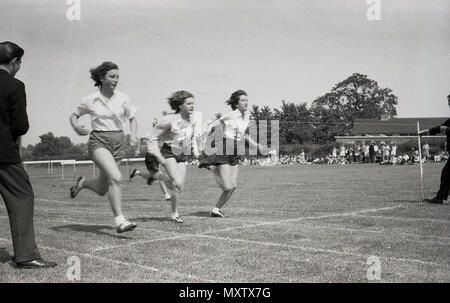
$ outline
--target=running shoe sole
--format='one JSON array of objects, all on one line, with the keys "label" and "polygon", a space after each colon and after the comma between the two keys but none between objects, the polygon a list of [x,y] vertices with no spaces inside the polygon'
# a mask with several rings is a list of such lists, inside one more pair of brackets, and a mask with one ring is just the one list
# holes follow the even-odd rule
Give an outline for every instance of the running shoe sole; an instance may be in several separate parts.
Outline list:
[{"label": "running shoe sole", "polygon": [[77,180],[76,184],[70,188],[70,194],[71,198],[75,198],[81,190],[81,188],[79,188],[79,183],[85,178],[82,176],[80,176]]}]

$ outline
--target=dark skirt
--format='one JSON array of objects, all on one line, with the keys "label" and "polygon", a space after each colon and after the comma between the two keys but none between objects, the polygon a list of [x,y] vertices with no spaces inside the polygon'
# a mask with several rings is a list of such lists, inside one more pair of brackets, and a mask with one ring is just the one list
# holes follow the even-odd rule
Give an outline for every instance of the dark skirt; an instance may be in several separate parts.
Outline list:
[{"label": "dark skirt", "polygon": [[[161,153],[163,157],[167,159],[172,158],[174,158],[177,162],[178,163],[183,162],[187,162],[189,158],[189,155],[186,155],[182,150],[176,151],[175,148],[173,148],[167,144],[164,143],[162,147],[161,148]],[[175,149],[175,154],[174,152]]]},{"label": "dark skirt", "polygon": [[[216,166],[226,164],[233,166],[238,165],[243,156],[238,153],[237,141],[230,139],[224,138],[223,141],[222,152],[220,153],[217,152],[212,154],[207,154],[204,150],[200,158],[200,163],[199,168],[207,168],[210,166]],[[231,151],[229,147],[227,151],[227,140],[229,145],[233,147]],[[215,144],[213,142],[212,147],[215,147]],[[230,141],[234,141],[231,144]]]}]

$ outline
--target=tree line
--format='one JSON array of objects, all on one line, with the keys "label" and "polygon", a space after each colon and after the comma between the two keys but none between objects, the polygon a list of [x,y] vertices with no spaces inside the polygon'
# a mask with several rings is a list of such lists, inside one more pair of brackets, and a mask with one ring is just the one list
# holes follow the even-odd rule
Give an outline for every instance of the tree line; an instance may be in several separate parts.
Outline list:
[{"label": "tree line", "polygon": [[[393,117],[397,115],[396,107],[398,103],[398,99],[390,88],[381,88],[376,81],[362,74],[354,73],[346,79],[338,83],[327,93],[313,100],[310,106],[305,102],[295,103],[282,100],[280,107],[272,109],[268,106],[261,106],[253,105],[250,110],[251,117],[257,124],[261,120],[278,120],[280,129],[279,135],[280,153],[297,152],[303,147],[320,146],[327,149],[334,141],[334,136],[349,135],[355,119],[360,118],[377,118],[383,114]],[[29,145],[22,149],[23,160],[60,159],[64,158],[79,159],[88,159],[87,148],[86,144],[73,144],[69,137],[56,137],[50,132],[40,136],[40,142],[35,145]],[[268,132],[270,135],[270,123],[268,123]],[[220,112],[215,117],[220,117]]]}]

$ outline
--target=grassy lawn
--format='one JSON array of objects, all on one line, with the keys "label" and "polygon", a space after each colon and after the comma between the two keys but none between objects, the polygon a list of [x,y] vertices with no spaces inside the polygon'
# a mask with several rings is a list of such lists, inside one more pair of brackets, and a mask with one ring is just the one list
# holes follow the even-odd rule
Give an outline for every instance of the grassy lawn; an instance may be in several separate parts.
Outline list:
[{"label": "grassy lawn", "polygon": [[[130,183],[123,181],[124,213],[139,226],[133,233],[117,234],[112,227],[112,213],[105,197],[99,197],[89,191],[82,191],[74,201],[69,198],[69,189],[75,178],[72,170],[66,168],[64,181],[57,169],[49,176],[46,168],[28,167],[36,196],[35,211],[35,228],[41,253],[45,258],[58,261],[59,267],[47,270],[16,270],[9,262],[12,251],[9,226],[4,202],[0,206],[0,282],[70,282],[65,275],[68,269],[67,260],[70,256],[77,256],[81,261],[81,282],[369,282],[366,277],[369,255],[380,258],[381,282],[450,282],[450,213],[447,205],[429,205],[421,202],[421,189],[418,165],[390,167],[366,164],[343,165],[257,167],[240,167],[238,190],[223,210],[230,217],[223,219],[208,218],[208,214],[220,193],[211,172],[190,166],[180,208],[185,224],[174,224],[169,221],[170,206],[165,200],[157,184],[146,186],[145,180],[137,178]],[[426,163],[424,169],[424,187],[426,197],[432,197],[438,187],[442,164]],[[76,173],[91,176],[91,167],[78,167]],[[124,180],[128,173],[127,167],[122,166]]]}]

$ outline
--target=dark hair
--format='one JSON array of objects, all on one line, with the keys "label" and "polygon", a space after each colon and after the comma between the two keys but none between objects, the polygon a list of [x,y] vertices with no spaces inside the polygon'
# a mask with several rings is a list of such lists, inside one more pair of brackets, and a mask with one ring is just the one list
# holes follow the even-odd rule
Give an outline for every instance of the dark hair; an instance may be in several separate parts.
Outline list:
[{"label": "dark hair", "polygon": [[109,61],[107,61],[96,67],[89,70],[91,75],[91,77],[94,81],[95,82],[95,86],[97,86],[101,87],[102,81],[101,83],[101,79],[105,76],[108,71],[113,70],[119,70],[118,66],[114,63]]},{"label": "dark hair", "polygon": [[14,43],[12,42],[6,41],[0,43],[0,65],[9,64],[14,58],[18,58],[18,60],[22,60],[21,59],[24,54],[24,50],[21,47]]},{"label": "dark hair", "polygon": [[450,99],[450,94],[446,97],[449,99]]},{"label": "dark hair", "polygon": [[237,103],[238,105],[240,96],[244,95],[247,96],[247,93],[243,90],[237,90],[230,96],[229,100],[226,101],[227,104],[230,105],[233,110],[235,110],[237,107]]},{"label": "dark hair", "polygon": [[187,98],[195,97],[193,95],[193,94],[187,91],[176,91],[168,98],[168,102],[172,110],[176,110],[175,111],[177,114],[180,110],[181,105],[183,105],[183,104]]}]

